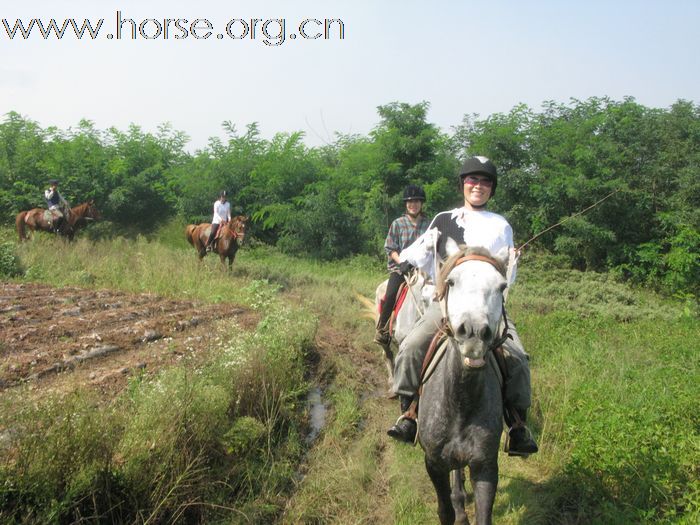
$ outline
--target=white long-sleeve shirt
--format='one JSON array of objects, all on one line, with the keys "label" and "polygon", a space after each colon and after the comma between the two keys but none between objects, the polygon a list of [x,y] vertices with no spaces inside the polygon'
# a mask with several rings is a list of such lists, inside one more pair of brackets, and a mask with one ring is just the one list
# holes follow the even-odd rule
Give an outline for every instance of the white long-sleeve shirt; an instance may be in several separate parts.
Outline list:
[{"label": "white long-sleeve shirt", "polygon": [[[475,211],[462,207],[437,214],[429,226],[427,232],[420,237],[400,254],[400,260],[408,262],[435,278],[434,271],[434,249],[437,248],[438,255],[444,260],[447,256],[445,248],[448,238],[452,239],[459,245],[465,244],[472,247],[482,247],[488,250],[494,256],[514,251],[513,234],[512,228],[505,218],[495,213],[486,211]],[[515,282],[516,271],[515,262],[511,256],[512,264],[510,271],[510,286]]]},{"label": "white long-sleeve shirt", "polygon": [[230,203],[227,201],[222,203],[220,199],[214,202],[212,224],[218,224],[222,222],[229,221],[231,218]]}]

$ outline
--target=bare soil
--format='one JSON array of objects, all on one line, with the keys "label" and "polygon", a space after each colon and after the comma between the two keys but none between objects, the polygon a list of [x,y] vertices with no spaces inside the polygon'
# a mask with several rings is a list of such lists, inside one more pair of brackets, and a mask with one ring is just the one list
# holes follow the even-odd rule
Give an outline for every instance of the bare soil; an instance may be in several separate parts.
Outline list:
[{"label": "bare soil", "polygon": [[22,283],[0,283],[0,392],[27,383],[38,393],[71,390],[80,385],[88,385],[105,394],[113,394],[126,386],[128,376],[137,372],[151,373],[187,357],[198,359],[216,342],[218,321],[234,318],[237,325],[246,330],[253,329],[259,318],[258,314],[238,305],[222,303],[214,304],[172,299],[151,294],[133,294],[111,290],[97,290],[75,287],[56,288],[42,284]]}]

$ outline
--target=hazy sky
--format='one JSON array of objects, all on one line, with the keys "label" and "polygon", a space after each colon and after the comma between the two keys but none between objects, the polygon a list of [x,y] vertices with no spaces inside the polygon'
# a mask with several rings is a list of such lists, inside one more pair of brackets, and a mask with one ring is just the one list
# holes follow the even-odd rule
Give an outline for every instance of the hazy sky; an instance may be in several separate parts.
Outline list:
[{"label": "hazy sky", "polygon": [[[378,122],[376,106],[392,102],[430,102],[429,120],[447,131],[461,122],[464,114],[506,112],[521,101],[538,110],[544,100],[566,101],[606,95],[618,101],[627,95],[650,107],[667,107],[680,98],[700,102],[700,0],[633,1],[417,0],[243,0],[237,1],[27,0],[1,3],[0,18],[0,115],[14,110],[46,127],[70,128],[86,117],[102,129],[112,126],[123,129],[133,122],[152,132],[164,121],[190,135],[189,150],[205,147],[209,136],[224,136],[220,123],[228,119],[240,130],[255,120],[266,138],[280,131],[303,131],[310,146],[332,141],[334,132],[367,134]],[[82,27],[83,19],[104,20],[96,40],[76,38],[70,26],[62,39],[43,39],[35,26],[27,39],[8,37],[3,18],[12,30],[18,18],[28,27],[32,18],[41,18],[46,25],[53,16],[60,24],[71,17]],[[315,20],[342,19],[345,39],[339,39],[338,23],[331,26],[330,37],[304,40],[299,33],[300,22],[309,19],[304,28],[308,36],[319,34]],[[143,27],[144,36],[131,40],[131,21],[123,22],[121,39],[116,38],[117,13]],[[198,18],[196,34],[203,37],[212,25],[210,38],[195,39],[190,24]],[[165,24],[164,19],[179,19],[188,36],[172,22]],[[279,19],[284,19],[285,40],[281,43]],[[257,18],[254,37],[251,20]]]}]

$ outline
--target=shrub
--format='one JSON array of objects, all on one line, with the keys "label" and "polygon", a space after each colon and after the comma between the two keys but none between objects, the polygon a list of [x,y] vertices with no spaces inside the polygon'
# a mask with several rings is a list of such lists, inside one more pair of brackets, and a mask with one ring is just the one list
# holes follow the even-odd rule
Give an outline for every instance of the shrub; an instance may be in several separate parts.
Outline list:
[{"label": "shrub", "polygon": [[15,245],[10,242],[5,242],[0,245],[0,276],[9,277],[13,277],[21,275],[23,272],[19,258],[15,252]]}]

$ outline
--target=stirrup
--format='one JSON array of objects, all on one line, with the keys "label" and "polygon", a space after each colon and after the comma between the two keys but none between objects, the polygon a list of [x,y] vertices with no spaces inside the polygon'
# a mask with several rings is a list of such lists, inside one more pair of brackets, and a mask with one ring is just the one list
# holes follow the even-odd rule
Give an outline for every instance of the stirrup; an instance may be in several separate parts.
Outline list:
[{"label": "stirrup", "polygon": [[[504,445],[504,450],[509,456],[526,458],[533,454],[538,452],[538,447],[528,428],[524,426],[513,426],[507,430]],[[520,445],[525,444],[531,448],[528,450],[513,450],[511,447],[512,435],[511,437],[512,431],[521,430],[525,432],[525,438]]]},{"label": "stirrup", "polygon": [[[407,417],[404,413],[397,419],[396,423],[386,432],[389,436],[398,441],[415,446],[417,441],[417,421]],[[401,424],[403,420],[409,421],[413,423],[413,429],[405,429]],[[406,432],[410,432],[414,435],[407,435]]]}]

